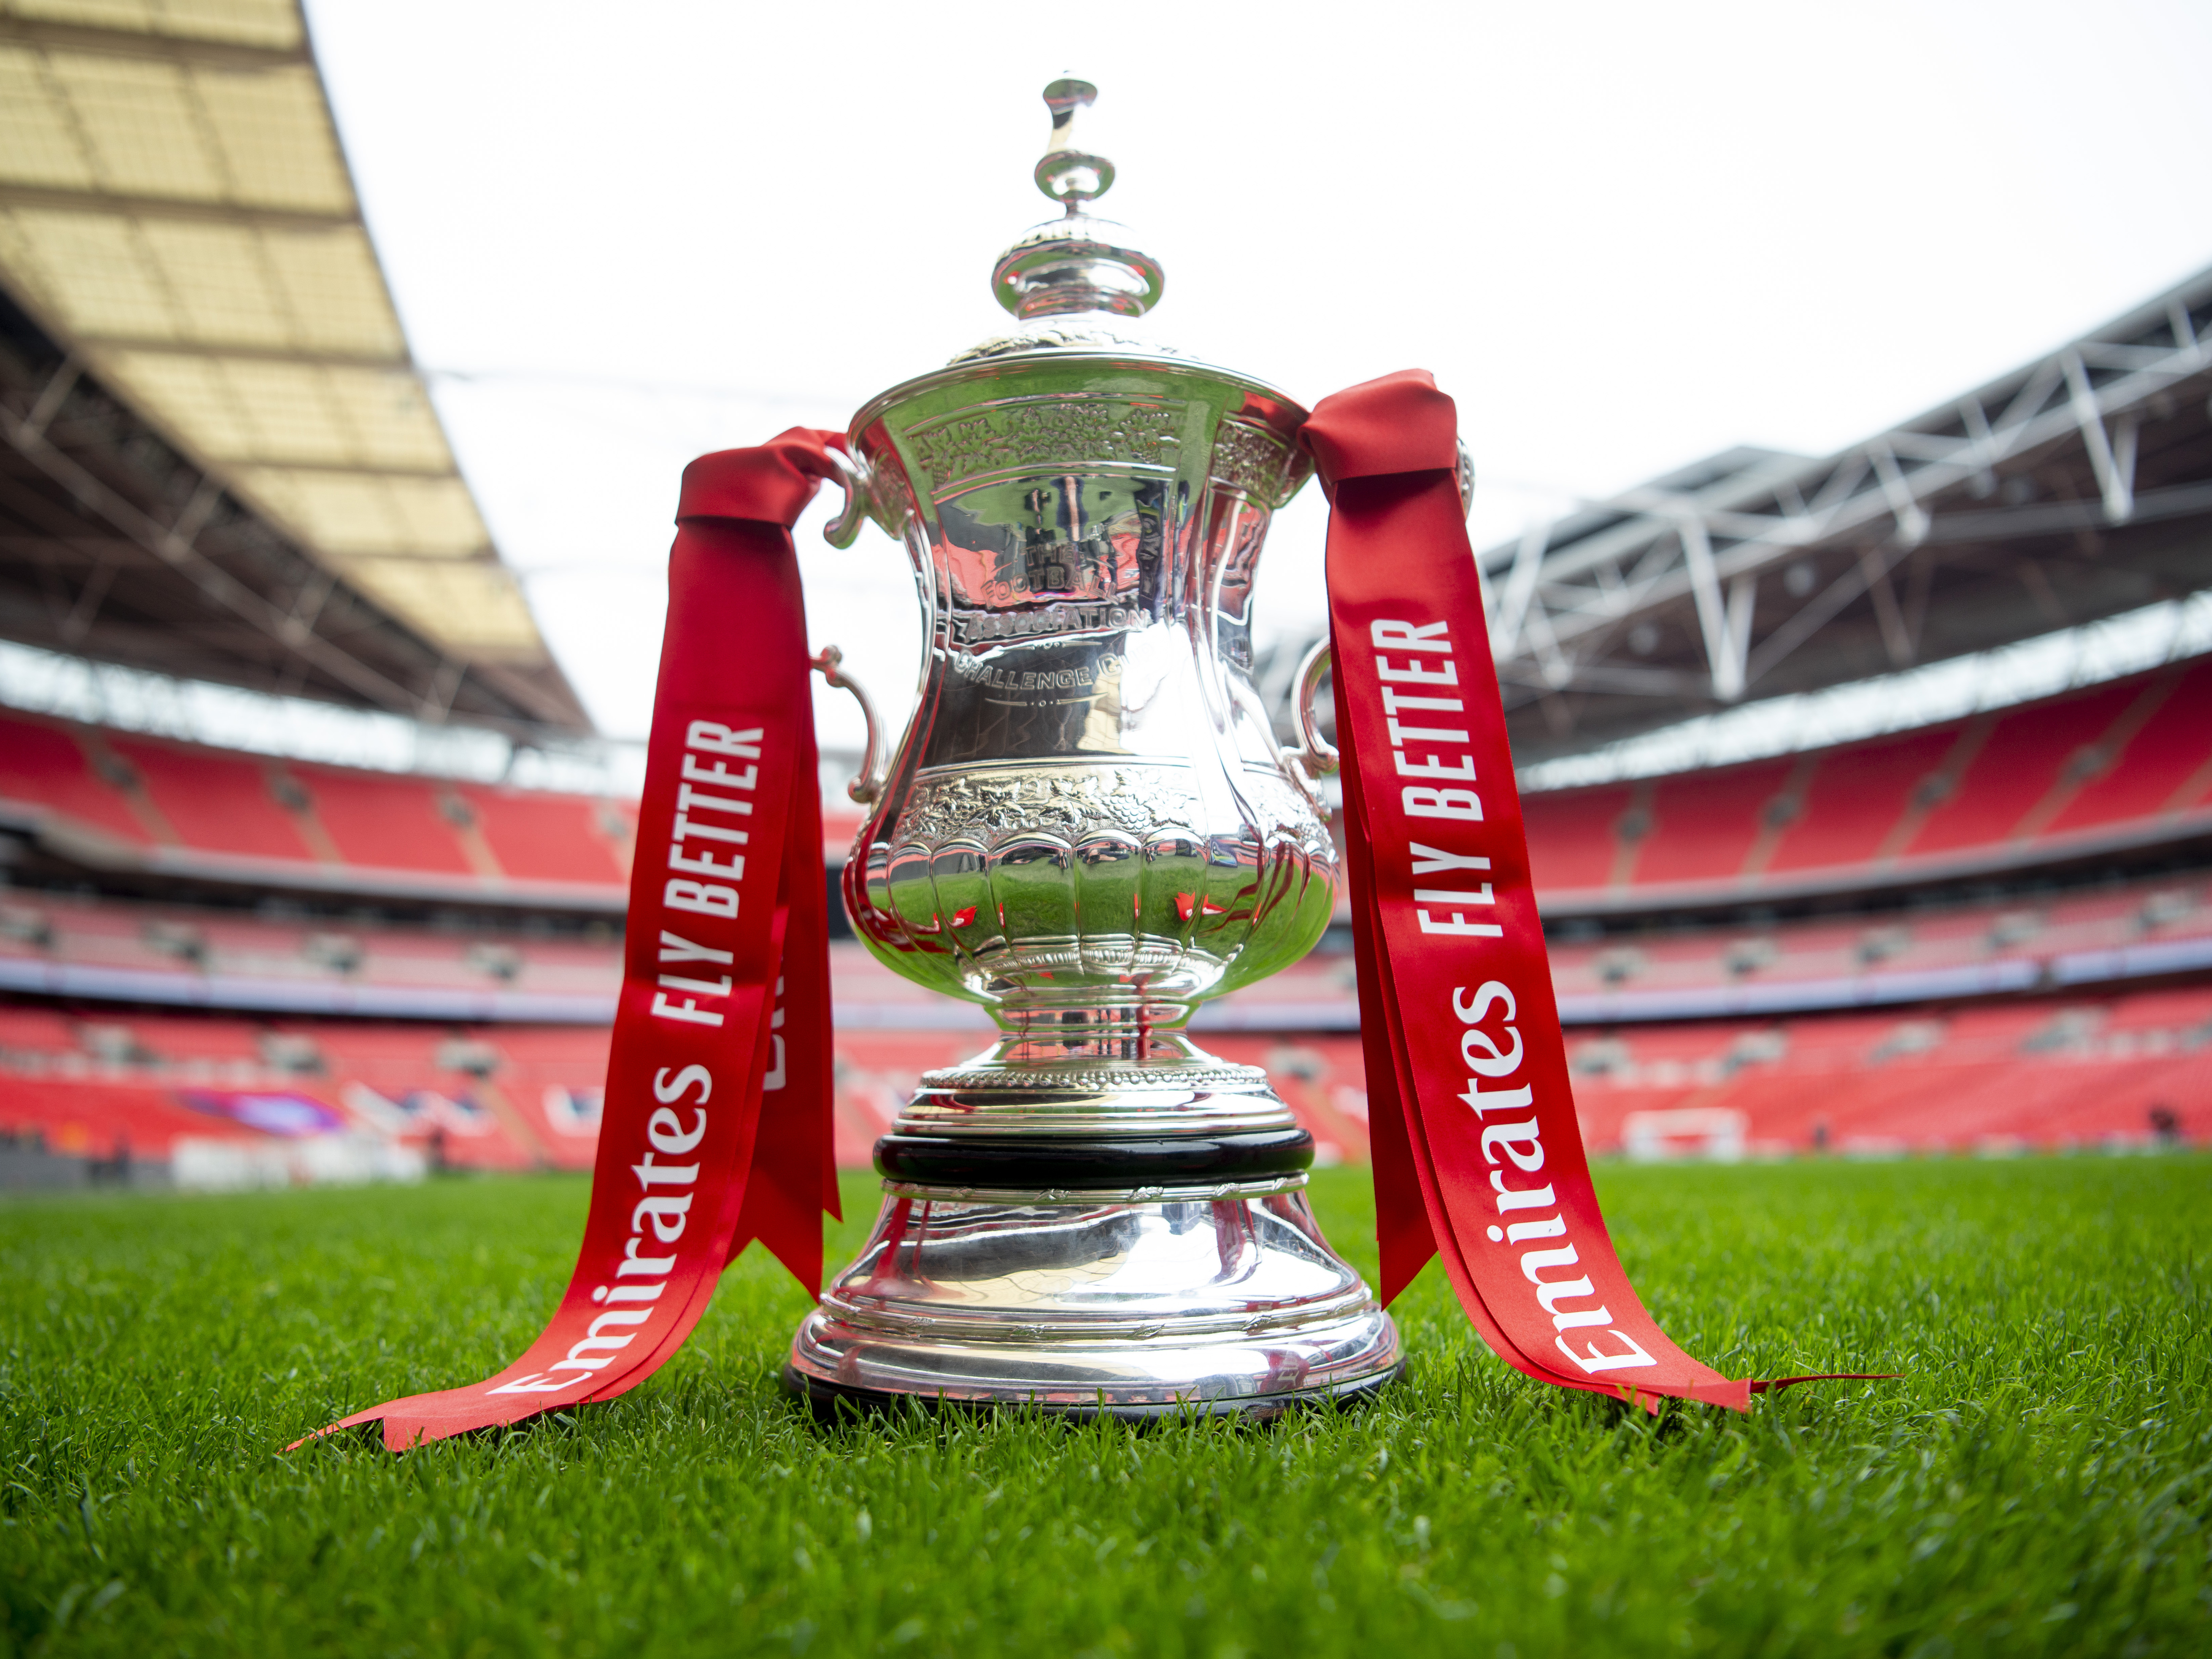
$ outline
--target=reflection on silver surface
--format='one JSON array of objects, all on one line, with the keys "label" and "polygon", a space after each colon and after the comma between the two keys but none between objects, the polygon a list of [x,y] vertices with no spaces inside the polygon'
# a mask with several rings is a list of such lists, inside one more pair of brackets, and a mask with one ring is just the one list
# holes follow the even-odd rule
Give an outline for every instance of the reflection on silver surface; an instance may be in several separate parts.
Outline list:
[{"label": "reflection on silver surface", "polygon": [[1322,1240],[1303,1191],[1295,1187],[1255,1197],[931,1198],[907,1189],[890,1196],[871,1240],[802,1326],[793,1348],[793,1369],[848,1389],[939,1396],[950,1401],[1066,1407],[1248,1407],[1338,1391],[1392,1372],[1401,1359],[1396,1333],[1358,1278]]}]

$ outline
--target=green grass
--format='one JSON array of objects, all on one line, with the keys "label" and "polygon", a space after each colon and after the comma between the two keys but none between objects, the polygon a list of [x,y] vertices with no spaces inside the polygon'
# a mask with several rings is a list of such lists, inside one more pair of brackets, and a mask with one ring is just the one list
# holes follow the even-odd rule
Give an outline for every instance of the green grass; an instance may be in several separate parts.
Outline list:
[{"label": "green grass", "polygon": [[[577,1181],[447,1182],[411,1191],[21,1202],[0,1209],[0,1651],[40,1653],[1249,1655],[1645,1653],[2115,1654],[2208,1651],[2212,1413],[2203,1261],[2212,1234],[2212,1163],[2173,1158],[1604,1170],[1601,1185],[1630,1270],[1683,1346],[1735,1374],[1896,1368],[1901,1382],[1808,1386],[1736,1415],[1675,1408],[1656,1420],[1524,1382],[1481,1351],[1432,1268],[1400,1304],[1413,1370],[1375,1406],[1262,1429],[925,1419],[823,1430],[792,1407],[772,1378],[804,1297],[757,1255],[738,1267],[687,1351],[624,1401],[393,1458],[365,1439],[278,1454],[281,1443],[350,1407],[485,1374],[533,1336],[565,1277],[586,1195]],[[1316,1182],[1325,1224],[1371,1271],[1364,1176],[1343,1170]]]}]

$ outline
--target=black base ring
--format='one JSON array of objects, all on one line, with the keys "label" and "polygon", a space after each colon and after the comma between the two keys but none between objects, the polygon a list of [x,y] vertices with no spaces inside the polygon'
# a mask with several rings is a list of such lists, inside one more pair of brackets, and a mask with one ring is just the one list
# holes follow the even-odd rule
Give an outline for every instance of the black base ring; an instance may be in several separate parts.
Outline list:
[{"label": "black base ring", "polygon": [[1006,1190],[1120,1188],[1258,1180],[1300,1174],[1312,1164],[1315,1140],[1304,1129],[1293,1127],[1237,1133],[1137,1139],[1009,1137],[1005,1139],[895,1133],[884,1136],[874,1146],[874,1166],[886,1178],[928,1185]]}]

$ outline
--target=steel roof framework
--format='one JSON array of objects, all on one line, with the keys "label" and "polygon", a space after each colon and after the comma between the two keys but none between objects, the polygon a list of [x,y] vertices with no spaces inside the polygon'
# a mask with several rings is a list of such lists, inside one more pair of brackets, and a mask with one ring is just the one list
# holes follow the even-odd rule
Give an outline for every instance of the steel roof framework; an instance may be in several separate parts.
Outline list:
[{"label": "steel roof framework", "polygon": [[1510,707],[1540,714],[1528,750],[1618,733],[1761,693],[1831,684],[2084,620],[2203,585],[2212,572],[2212,543],[2200,531],[2212,514],[2212,270],[2057,351],[1917,419],[1820,461],[1742,451],[1704,471],[1598,501],[1479,555],[1492,619],[1492,644]]}]

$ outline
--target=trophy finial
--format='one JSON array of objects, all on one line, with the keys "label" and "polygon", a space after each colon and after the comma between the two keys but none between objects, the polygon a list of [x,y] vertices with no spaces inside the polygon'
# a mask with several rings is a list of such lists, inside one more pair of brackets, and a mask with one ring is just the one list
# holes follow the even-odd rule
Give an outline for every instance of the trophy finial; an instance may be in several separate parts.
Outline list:
[{"label": "trophy finial", "polygon": [[1002,306],[1024,320],[1082,313],[1107,313],[1127,317],[1141,316],[1158,298],[1165,281],[1158,261],[1127,246],[1123,227],[1087,216],[1085,205],[1108,191],[1116,175],[1111,161],[1075,147],[1075,114],[1097,98],[1094,84],[1066,76],[1049,83],[1042,95],[1053,116],[1052,139],[1033,172],[1039,190],[1065,205],[1066,217],[1037,226],[1002,254],[994,271],[994,289]]},{"label": "trophy finial", "polygon": [[1042,95],[1052,115],[1052,133],[1045,153],[1036,166],[1034,175],[1040,191],[1063,204],[1069,216],[1079,213],[1083,203],[1100,198],[1110,189],[1115,179],[1115,167],[1109,159],[1081,150],[1074,140],[1075,112],[1095,102],[1097,94],[1096,86],[1080,79],[1063,78],[1048,84]]}]

